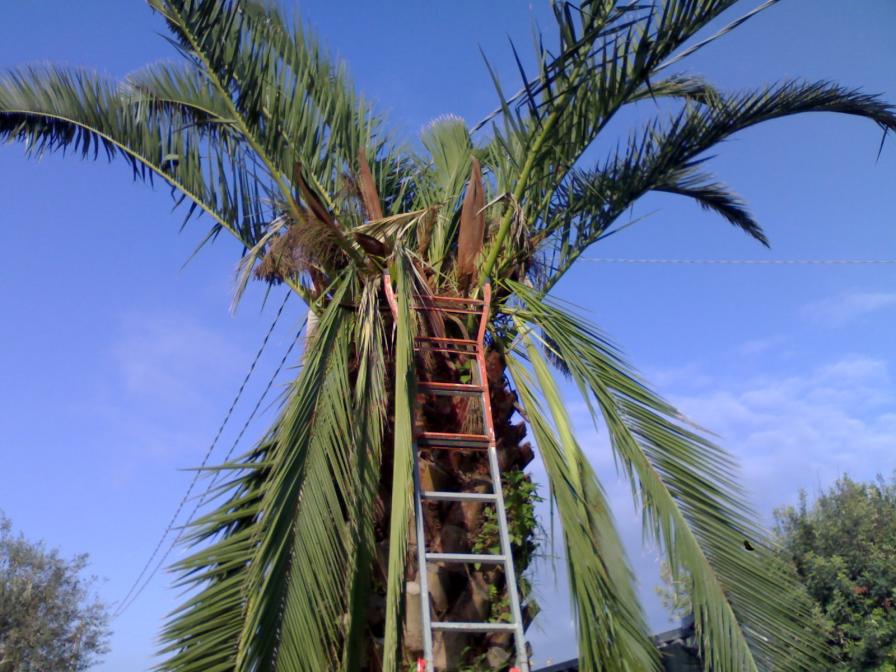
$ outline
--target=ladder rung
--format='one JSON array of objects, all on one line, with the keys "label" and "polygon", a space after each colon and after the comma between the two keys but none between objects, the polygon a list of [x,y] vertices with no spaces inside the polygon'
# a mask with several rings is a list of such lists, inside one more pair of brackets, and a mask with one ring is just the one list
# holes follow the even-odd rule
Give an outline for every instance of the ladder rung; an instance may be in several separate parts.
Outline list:
[{"label": "ladder rung", "polygon": [[471,384],[428,381],[418,381],[417,386],[419,392],[453,396],[462,396],[483,394],[485,390],[484,386]]},{"label": "ladder rung", "polygon": [[516,627],[515,623],[461,622],[432,622],[431,626],[434,631],[484,632],[503,631],[514,631]]},{"label": "ladder rung", "polygon": [[417,435],[417,442],[428,447],[466,449],[488,449],[490,441],[488,436],[475,434],[465,434],[434,432],[422,432]]},{"label": "ladder rung", "polygon": [[464,355],[471,357],[475,357],[477,353],[473,351],[452,349],[425,346],[417,346],[413,348],[417,352],[438,352],[447,354]]},{"label": "ladder rung", "polygon": [[414,305],[410,306],[415,310],[420,311],[427,311],[458,314],[462,314],[481,315],[481,311],[468,309],[433,305],[428,306],[426,305]]},{"label": "ladder rung", "polygon": [[473,563],[494,564],[503,564],[506,560],[506,556],[495,554],[476,554],[454,553],[438,553],[426,552],[426,561],[431,562]]},{"label": "ladder rung", "polygon": [[460,297],[433,295],[421,295],[417,294],[415,298],[434,301],[444,301],[454,303],[461,303],[471,305],[483,305],[484,301],[480,299],[476,299]]},{"label": "ladder rung", "polygon": [[422,492],[422,499],[433,501],[490,502],[496,501],[497,497],[494,493],[474,493],[458,492],[436,491],[426,491]]},{"label": "ladder rung", "polygon": [[465,339],[460,339],[443,337],[425,336],[417,336],[414,340],[421,341],[429,341],[441,343],[460,345],[469,345],[474,346],[478,344],[477,340]]}]

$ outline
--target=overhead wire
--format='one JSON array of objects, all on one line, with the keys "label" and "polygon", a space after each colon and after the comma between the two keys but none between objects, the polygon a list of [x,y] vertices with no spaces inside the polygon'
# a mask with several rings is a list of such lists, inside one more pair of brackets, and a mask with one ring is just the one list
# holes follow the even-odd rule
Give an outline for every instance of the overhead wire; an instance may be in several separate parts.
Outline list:
[{"label": "overhead wire", "polygon": [[[174,530],[177,521],[190,498],[210,459],[260,359],[283,313],[291,293],[287,292],[275,315],[273,320],[234,398],[187,489],[177,506],[174,513],[151,554],[125,595],[119,602],[111,617],[117,618],[134,603],[161,567],[161,562],[147,575],[149,570],[169,536]],[[167,558],[182,532],[183,526],[172,544],[164,554],[162,562]],[[298,337],[290,345],[287,355],[292,349]],[[265,390],[264,395],[271,388],[273,380]],[[283,368],[281,363],[277,373]],[[250,418],[257,412],[257,407]],[[245,431],[245,426],[239,436]],[[191,517],[197,512],[194,510]]]},{"label": "overhead wire", "polygon": [[[122,606],[121,613],[134,603],[152,579],[165,564],[171,553],[181,540],[185,532],[207,499],[222,472],[217,470],[213,474],[211,481],[202,494],[197,499],[197,503],[183,524],[179,526],[177,534],[142,585],[126,605]],[[239,445],[246,431],[260,409],[268,393],[281,372],[308,322],[304,322],[287,349],[263,391],[227,453],[221,461],[222,465],[227,463]],[[197,468],[197,473],[201,473],[205,468]]]},{"label": "overhead wire", "polygon": [[653,258],[615,258],[611,257],[599,258],[591,258],[583,257],[580,261],[614,264],[642,264],[697,265],[896,265],[896,259],[699,259]]}]

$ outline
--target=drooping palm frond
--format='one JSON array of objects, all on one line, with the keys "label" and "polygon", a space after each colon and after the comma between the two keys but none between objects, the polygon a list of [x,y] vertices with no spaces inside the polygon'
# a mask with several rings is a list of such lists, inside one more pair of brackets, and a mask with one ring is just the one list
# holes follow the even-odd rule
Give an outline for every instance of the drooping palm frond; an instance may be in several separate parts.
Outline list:
[{"label": "drooping palm frond", "polygon": [[354,337],[357,363],[353,402],[354,463],[352,470],[358,480],[354,511],[349,511],[350,534],[354,544],[347,564],[352,575],[351,588],[346,611],[348,622],[344,631],[343,669],[349,672],[360,670],[363,659],[366,616],[370,600],[373,567],[377,554],[374,536],[374,508],[382,473],[385,426],[388,398],[386,366],[388,340],[380,310],[380,297],[381,283],[374,281],[364,286],[358,308]]},{"label": "drooping palm frond", "polygon": [[[320,669],[322,662],[338,660],[341,654],[340,632],[350,578],[346,564],[348,527],[343,510],[357,495],[350,456],[353,445],[350,433],[352,393],[349,384],[349,344],[352,324],[340,302],[347,295],[351,277],[338,278],[332,294],[333,301],[322,314],[307,349],[303,368],[279,421],[276,445],[269,458],[270,472],[261,504],[262,518],[256,536],[256,547],[244,579],[245,619],[238,645],[237,670],[272,669],[278,659],[304,670]],[[333,571],[319,572],[320,567],[327,567]]]},{"label": "drooping palm frond", "polygon": [[735,133],[770,120],[811,112],[833,112],[864,117],[878,124],[885,132],[896,130],[896,109],[876,97],[826,82],[787,82],[758,90],[730,96],[714,94],[701,103],[689,104],[667,124],[656,120],[639,133],[632,135],[624,149],[593,170],[573,170],[555,192],[544,216],[536,225],[538,239],[549,239],[555,255],[553,285],[585,249],[605,234],[616,219],[647,191],[663,191],[693,198],[702,206],[717,211],[730,222],[764,244],[768,242],[762,230],[738,198],[711,176],[698,171],[706,152]]},{"label": "drooping palm frond", "polygon": [[[568,3],[555,5],[555,17],[560,37],[560,53],[554,57],[541,45],[537,54],[540,75],[534,83],[525,87],[522,100],[514,110],[503,100],[502,127],[493,126],[495,154],[509,156],[517,170],[504,170],[509,179],[498,188],[511,193],[515,201],[522,202],[525,197],[538,208],[538,203],[546,200],[607,124],[624,105],[642,98],[654,74],[668,57],[708,23],[734,4],[735,0],[695,0],[686,2],[668,1],[655,3],[587,1],[576,7]],[[511,229],[512,217],[505,213],[484,264],[483,277],[492,274]]]},{"label": "drooping palm frond", "polygon": [[[633,577],[614,524],[612,514],[602,488],[576,438],[554,379],[523,328],[523,353],[509,356],[508,367],[532,428],[552,487],[551,491],[561,523],[578,633],[580,669],[590,672],[605,671],[658,670],[659,661],[636,597]],[[535,375],[534,381],[522,362],[527,356]],[[547,412],[540,402],[536,390],[545,401]]]},{"label": "drooping palm frond", "polygon": [[691,593],[699,638],[705,661],[714,669],[731,670],[779,669],[774,661],[790,660],[788,669],[821,669],[825,662],[823,641],[805,630],[811,611],[805,596],[771,560],[767,536],[742,495],[732,457],[701,434],[683,423],[678,411],[649,390],[596,328],[561,309],[535,291],[515,282],[509,287],[524,305],[515,311],[517,318],[544,332],[547,345],[560,360],[579,387],[595,418],[601,417],[608,431],[614,453],[630,482],[643,514],[647,532],[665,552],[674,576],[687,575],[693,588]]},{"label": "drooping palm frond", "polygon": [[[389,527],[389,547],[383,668],[383,672],[398,672],[402,659],[401,639],[402,635],[402,609],[405,587],[408,533],[412,517],[411,494],[414,487],[416,458],[413,453],[414,445],[414,400],[416,392],[413,345],[416,332],[416,323],[412,309],[415,283],[409,261],[402,249],[397,249],[394,277],[397,281],[395,315],[395,354],[394,395],[395,413],[391,509]],[[418,538],[417,543],[425,543]]]},{"label": "drooping palm frond", "polygon": [[250,454],[239,457],[234,465],[222,465],[217,469],[227,469],[235,474],[234,478],[219,485],[211,495],[228,497],[207,514],[193,522],[191,532],[184,537],[184,542],[201,548],[173,565],[172,570],[180,575],[177,585],[191,592],[190,597],[171,613],[161,634],[163,662],[157,666],[158,670],[185,672],[234,669],[238,642],[243,623],[245,571],[253,557],[261,502],[269,472],[265,459],[274,445],[269,435]]},{"label": "drooping palm frond", "polygon": [[[217,100],[207,101],[202,87],[193,87],[191,104],[164,105],[127,85],[118,85],[86,71],[47,66],[25,68],[5,73],[0,79],[0,139],[23,142],[32,156],[52,151],[70,151],[84,158],[122,158],[131,168],[135,178],[151,183],[154,176],[160,177],[175,190],[179,202],[188,201],[188,216],[199,208],[215,221],[211,236],[221,229],[229,230],[244,246],[251,246],[269,219],[264,207],[268,194],[255,178],[256,171],[252,158],[239,138],[232,133],[227,118],[218,117]],[[208,103],[199,118],[198,105]]]}]

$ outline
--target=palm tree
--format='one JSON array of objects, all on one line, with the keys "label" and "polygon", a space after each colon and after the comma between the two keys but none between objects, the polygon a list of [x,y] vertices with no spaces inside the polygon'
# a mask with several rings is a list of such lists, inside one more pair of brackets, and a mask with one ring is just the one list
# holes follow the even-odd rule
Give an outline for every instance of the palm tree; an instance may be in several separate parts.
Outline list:
[{"label": "palm tree", "polygon": [[[765,245],[765,235],[741,199],[704,169],[707,152],[734,133],[767,120],[804,112],[837,112],[867,117],[887,131],[896,128],[896,110],[879,99],[832,83],[789,81],[731,94],[670,67],[739,25],[739,19],[701,43],[693,38],[736,0],[592,1],[553,4],[557,33],[539,41],[532,77],[520,65],[523,89],[507,97],[494,77],[500,105],[481,128],[469,129],[460,118],[439,118],[423,132],[423,155],[392,141],[379,118],[305,28],[262,0],[148,0],[166,22],[183,64],[155,64],[116,83],[80,70],[49,66],[8,71],[0,81],[0,137],[23,142],[31,155],[59,150],[125,160],[138,180],[166,182],[188,219],[201,215],[211,222],[207,240],[228,232],[241,246],[240,290],[254,277],[298,294],[309,306],[304,362],[273,426],[251,451],[221,468],[230,475],[216,506],[192,526],[193,554],[175,566],[191,595],[171,616],[163,631],[163,670],[402,670],[416,655],[419,613],[406,594],[417,576],[411,553],[412,434],[415,421],[459,430],[474,421],[466,406],[422,398],[415,412],[414,378],[436,371],[461,379],[464,368],[412,355],[415,334],[464,330],[468,325],[417,320],[410,304],[425,295],[477,296],[488,278],[495,294],[488,322],[489,379],[520,575],[534,551],[531,516],[534,488],[522,471],[533,455],[523,436],[531,431],[545,466],[561,528],[584,670],[659,669],[632,577],[599,480],[582,449],[561,398],[556,372],[574,381],[596,422],[607,428],[613,452],[641,506],[646,535],[664,551],[672,576],[689,584],[703,658],[716,670],[821,669],[826,655],[803,595],[771,559],[768,538],[744,499],[732,458],[646,385],[596,327],[549,294],[587,248],[621,228],[620,217],[641,195],[658,190],[689,197]],[[435,576],[432,600],[438,612],[500,619],[505,608],[498,591],[507,579],[498,570],[473,566],[466,573]],[[489,544],[489,518],[482,510],[460,503],[426,509],[431,545]],[[440,640],[443,667],[506,667],[511,644],[479,635]],[[658,116],[599,161],[585,160],[587,151],[619,111],[640,101],[657,102]],[[448,459],[423,453],[425,477],[474,490],[483,465],[472,454]],[[388,271],[399,295],[396,317],[384,309],[383,282]],[[538,610],[528,599],[528,619]]]}]

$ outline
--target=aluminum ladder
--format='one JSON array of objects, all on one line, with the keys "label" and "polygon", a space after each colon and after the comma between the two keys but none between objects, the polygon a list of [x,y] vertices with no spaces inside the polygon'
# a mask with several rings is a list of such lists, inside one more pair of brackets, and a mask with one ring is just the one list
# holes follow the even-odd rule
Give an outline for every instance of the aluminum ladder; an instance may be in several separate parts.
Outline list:
[{"label": "aluminum ladder", "polygon": [[[424,652],[424,658],[418,660],[417,672],[435,672],[433,657],[433,632],[487,633],[505,631],[513,632],[515,647],[515,665],[509,672],[530,672],[520,603],[513,563],[499,468],[486,369],[484,338],[487,327],[491,298],[490,283],[483,285],[483,299],[442,296],[414,296],[412,307],[414,311],[425,311],[472,320],[478,316],[476,340],[430,336],[416,336],[414,353],[434,352],[446,356],[460,356],[475,359],[470,383],[439,382],[417,379],[417,394],[480,398],[484,434],[447,433],[426,431],[415,424],[413,452],[414,500]],[[427,573],[430,563],[462,563],[493,564],[503,566],[512,622],[464,622],[436,621],[432,619]],[[423,513],[423,501],[440,502],[482,502],[494,505],[499,533],[500,554],[444,553],[429,552],[426,547]],[[420,448],[431,450],[478,450],[487,451],[492,493],[471,493],[422,490],[419,459]],[[397,319],[397,303],[390,275],[384,274],[384,288],[393,317]]]}]

